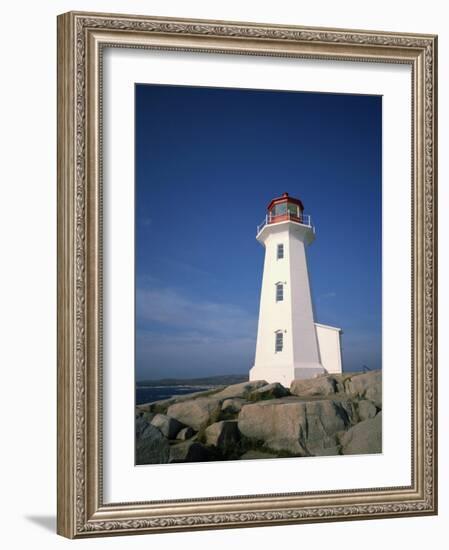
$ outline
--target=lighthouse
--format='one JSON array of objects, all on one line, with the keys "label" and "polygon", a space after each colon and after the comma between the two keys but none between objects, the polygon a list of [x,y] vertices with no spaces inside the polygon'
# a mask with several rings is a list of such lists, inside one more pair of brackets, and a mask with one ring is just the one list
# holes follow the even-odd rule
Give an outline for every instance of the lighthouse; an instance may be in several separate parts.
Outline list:
[{"label": "lighthouse", "polygon": [[264,379],[270,382],[278,382],[288,387],[294,379],[306,379],[329,373],[337,373],[342,371],[341,351],[341,328],[315,323],[305,248],[315,240],[315,231],[310,216],[304,213],[304,207],[302,201],[285,193],[281,197],[275,198],[269,203],[265,219],[257,229],[257,241],[265,247],[265,253],[260,302],[255,362],[250,371],[250,380]]}]

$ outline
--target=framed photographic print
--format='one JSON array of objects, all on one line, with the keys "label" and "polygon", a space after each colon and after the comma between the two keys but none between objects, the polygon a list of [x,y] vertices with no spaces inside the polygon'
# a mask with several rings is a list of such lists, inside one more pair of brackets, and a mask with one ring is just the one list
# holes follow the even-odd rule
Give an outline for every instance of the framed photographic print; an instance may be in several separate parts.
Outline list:
[{"label": "framed photographic print", "polygon": [[58,533],[73,538],[92,536],[436,514],[437,510],[436,361],[436,36],[71,12],[58,17]]}]

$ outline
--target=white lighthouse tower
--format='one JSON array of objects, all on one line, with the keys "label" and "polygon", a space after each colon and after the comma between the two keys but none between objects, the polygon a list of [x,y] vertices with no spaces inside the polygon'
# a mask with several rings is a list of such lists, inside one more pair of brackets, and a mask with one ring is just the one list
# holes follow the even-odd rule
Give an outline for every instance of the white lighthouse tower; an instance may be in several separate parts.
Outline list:
[{"label": "white lighthouse tower", "polygon": [[313,242],[316,235],[309,216],[304,214],[303,202],[284,193],[281,197],[271,200],[265,220],[257,229],[257,239],[265,248],[265,255],[260,304],[255,363],[250,372],[250,380],[264,379],[270,382],[279,382],[288,387],[294,379],[311,378],[329,372],[341,372],[340,329],[315,323],[314,319],[306,256],[306,246]]}]

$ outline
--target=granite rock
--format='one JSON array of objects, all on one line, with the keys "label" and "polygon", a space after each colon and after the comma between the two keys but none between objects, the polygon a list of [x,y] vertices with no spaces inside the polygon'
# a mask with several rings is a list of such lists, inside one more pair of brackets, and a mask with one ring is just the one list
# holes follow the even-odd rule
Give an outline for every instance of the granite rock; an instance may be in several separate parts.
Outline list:
[{"label": "granite rock", "polygon": [[178,433],[184,426],[184,425],[174,418],[160,413],[158,413],[151,419],[151,424],[160,430],[163,435],[169,439],[175,439]]}]

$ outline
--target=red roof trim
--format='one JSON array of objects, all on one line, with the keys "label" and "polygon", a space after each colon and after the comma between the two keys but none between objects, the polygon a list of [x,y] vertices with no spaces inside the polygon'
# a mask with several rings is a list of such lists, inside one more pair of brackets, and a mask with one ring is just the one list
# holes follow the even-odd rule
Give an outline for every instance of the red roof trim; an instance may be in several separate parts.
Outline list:
[{"label": "red roof trim", "polygon": [[298,199],[289,196],[288,193],[284,193],[282,196],[274,199],[272,199],[267,208],[269,210],[274,206],[278,204],[287,203],[292,203],[298,205],[303,212],[304,208],[302,201]]}]

